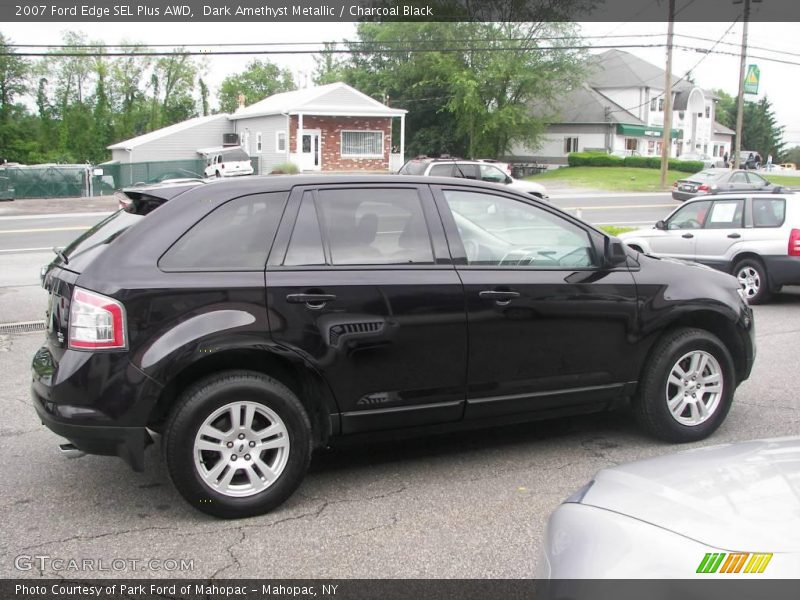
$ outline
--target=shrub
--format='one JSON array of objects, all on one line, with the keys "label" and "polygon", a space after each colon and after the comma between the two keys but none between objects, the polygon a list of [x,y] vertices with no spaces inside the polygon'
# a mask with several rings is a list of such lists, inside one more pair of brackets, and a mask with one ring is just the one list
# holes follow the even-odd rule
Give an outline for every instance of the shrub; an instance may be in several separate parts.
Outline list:
[{"label": "shrub", "polygon": [[568,154],[568,164],[571,166],[623,166],[623,159],[619,157],[599,152],[578,152]]},{"label": "shrub", "polygon": [[701,161],[682,161],[674,159],[670,159],[668,163],[669,169],[683,172],[694,173],[704,170],[704,163]]},{"label": "shrub", "polygon": [[651,168],[649,162],[649,157],[635,156],[628,156],[623,159],[624,166],[628,167],[641,168]]},{"label": "shrub", "polygon": [[275,166],[270,173],[271,175],[284,174],[295,174],[299,173],[299,169],[297,165],[288,161],[287,163],[280,164]]}]

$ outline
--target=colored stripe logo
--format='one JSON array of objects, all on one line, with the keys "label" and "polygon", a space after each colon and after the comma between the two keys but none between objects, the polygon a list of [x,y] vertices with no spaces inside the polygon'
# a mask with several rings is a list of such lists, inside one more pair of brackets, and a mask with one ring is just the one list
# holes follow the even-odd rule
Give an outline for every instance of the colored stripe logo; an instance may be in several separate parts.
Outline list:
[{"label": "colored stripe logo", "polygon": [[774,555],[771,553],[706,553],[696,570],[697,573],[711,574],[716,573],[748,573],[752,574],[763,573]]}]

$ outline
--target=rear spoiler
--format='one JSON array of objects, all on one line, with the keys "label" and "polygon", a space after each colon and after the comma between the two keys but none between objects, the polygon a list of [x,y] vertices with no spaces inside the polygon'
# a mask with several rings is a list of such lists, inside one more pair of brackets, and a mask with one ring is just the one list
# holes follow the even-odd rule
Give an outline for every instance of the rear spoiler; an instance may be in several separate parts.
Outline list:
[{"label": "rear spoiler", "polygon": [[138,215],[145,215],[151,212],[167,201],[184,192],[203,183],[200,179],[179,185],[125,188],[114,193],[114,197],[117,199],[119,208]]}]

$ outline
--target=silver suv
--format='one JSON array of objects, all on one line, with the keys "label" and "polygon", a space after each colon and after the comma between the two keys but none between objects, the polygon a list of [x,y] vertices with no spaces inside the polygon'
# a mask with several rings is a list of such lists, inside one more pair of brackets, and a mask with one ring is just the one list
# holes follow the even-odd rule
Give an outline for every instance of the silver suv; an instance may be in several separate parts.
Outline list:
[{"label": "silver suv", "polygon": [[784,189],[781,193],[722,193],[693,198],[675,210],[665,219],[656,223],[654,228],[628,232],[618,236],[632,249],[655,256],[665,256],[695,261],[735,275],[739,280],[745,296],[751,304],[763,303],[783,285],[800,285],[800,198]]}]

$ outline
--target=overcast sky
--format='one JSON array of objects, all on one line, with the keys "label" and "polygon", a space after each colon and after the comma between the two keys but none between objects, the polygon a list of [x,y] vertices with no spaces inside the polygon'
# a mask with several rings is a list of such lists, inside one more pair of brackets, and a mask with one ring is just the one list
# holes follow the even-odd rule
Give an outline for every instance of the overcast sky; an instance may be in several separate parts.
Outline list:
[{"label": "overcast sky", "polygon": [[[90,39],[112,44],[126,40],[154,44],[179,44],[250,42],[321,42],[354,38],[355,23],[185,23],[178,25],[167,23],[89,23],[30,23],[0,24],[0,31],[17,43],[60,43],[62,30],[69,29],[85,32]],[[800,95],[800,23],[751,23],[749,27],[749,54],[779,58],[795,64],[783,64],[753,57],[748,63],[757,63],[762,74],[758,97],[768,94],[780,123],[786,127],[784,139],[788,146],[800,145],[800,111],[797,106]],[[721,43],[715,49],[732,53],[736,56],[702,54],[695,51],[676,50],[673,59],[673,73],[680,78],[691,68],[697,85],[708,89],[719,88],[736,95],[739,69],[738,47]],[[675,23],[675,33],[706,38],[738,45],[741,41],[741,24],[719,23]],[[585,36],[612,36],[666,33],[667,23],[587,23],[580,25]],[[211,85],[215,97],[217,87],[226,75],[242,70],[252,57],[246,56],[222,57],[206,57],[207,67],[206,81]],[[314,62],[310,55],[279,55],[267,57],[272,61],[293,71],[299,86],[310,85]],[[664,48],[642,48],[628,51],[663,68],[666,60]],[[595,44],[655,43],[664,38],[615,38],[586,40]],[[676,37],[676,44],[709,47],[711,43]],[[787,54],[776,54],[753,48],[755,46],[781,51]]]}]

